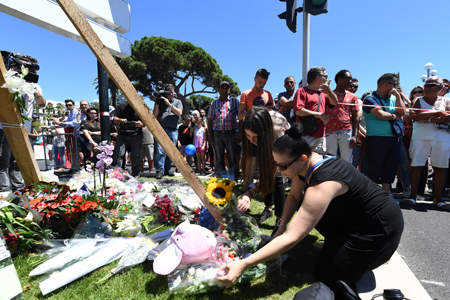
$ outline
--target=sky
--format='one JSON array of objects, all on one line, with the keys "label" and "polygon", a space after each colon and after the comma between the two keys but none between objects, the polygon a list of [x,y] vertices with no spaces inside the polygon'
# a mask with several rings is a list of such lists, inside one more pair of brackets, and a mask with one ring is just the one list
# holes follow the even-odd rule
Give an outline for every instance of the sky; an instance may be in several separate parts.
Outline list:
[{"label": "sky", "polygon": [[[400,83],[407,95],[415,86],[423,84],[420,78],[425,73],[424,64],[431,62],[437,71],[437,75],[446,78],[450,78],[450,65],[447,57],[450,46],[450,39],[447,33],[450,4],[449,0],[438,0],[430,2],[415,0],[329,0],[328,13],[311,17],[310,32],[310,66],[324,66],[331,80],[340,69],[348,69],[359,82],[358,97],[365,92],[376,89],[376,81],[383,73],[400,72]],[[242,92],[253,87],[255,71],[264,67],[271,73],[265,89],[275,95],[284,90],[284,78],[292,74],[299,83],[302,75],[302,14],[298,15],[297,33],[292,33],[277,15],[285,11],[286,4],[277,0],[214,1],[208,0],[177,0],[167,1],[129,0],[131,11],[131,31],[122,35],[133,42],[147,36],[158,36],[186,41],[202,48],[217,60],[223,72],[237,82]],[[93,84],[97,74],[97,61],[88,46],[0,12],[0,25],[3,29],[0,49],[17,52],[35,57],[40,62],[39,81],[45,99],[61,102],[69,98],[78,103],[83,99],[93,102],[98,96]],[[144,99],[152,108],[154,103]],[[330,87],[335,88],[334,79]]]}]

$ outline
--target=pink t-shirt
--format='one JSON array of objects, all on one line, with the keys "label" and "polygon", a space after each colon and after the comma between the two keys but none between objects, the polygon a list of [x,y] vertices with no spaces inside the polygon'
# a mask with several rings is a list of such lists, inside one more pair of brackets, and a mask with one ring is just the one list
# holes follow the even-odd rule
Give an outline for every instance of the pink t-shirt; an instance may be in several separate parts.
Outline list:
[{"label": "pink t-shirt", "polygon": [[[295,112],[300,109],[304,108],[312,111],[316,111],[317,109],[319,99],[319,95],[318,91],[311,89],[307,87],[302,87],[297,90],[294,96],[293,108]],[[318,131],[310,134],[303,134],[306,135],[317,138],[321,137],[325,137],[325,126],[321,119],[316,118],[317,123],[319,127]],[[330,103],[328,96],[322,92],[321,95],[321,102],[319,112],[325,113],[326,108]],[[301,123],[300,117],[297,117],[297,122]]]},{"label": "pink t-shirt", "polygon": [[338,93],[334,91],[337,97],[339,105],[331,108],[328,105],[326,108],[326,113],[329,117],[329,121],[326,126],[326,133],[332,133],[343,130],[352,129],[352,123],[351,112],[353,111],[357,112],[359,109],[359,105],[357,96],[349,91],[345,91],[345,93]]}]

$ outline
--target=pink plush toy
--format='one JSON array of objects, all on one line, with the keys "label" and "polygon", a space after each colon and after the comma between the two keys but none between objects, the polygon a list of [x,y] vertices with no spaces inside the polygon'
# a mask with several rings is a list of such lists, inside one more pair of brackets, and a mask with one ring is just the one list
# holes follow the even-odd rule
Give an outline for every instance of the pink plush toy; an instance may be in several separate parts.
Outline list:
[{"label": "pink plush toy", "polygon": [[198,225],[192,225],[188,222],[184,222],[177,227],[172,235],[171,240],[167,243],[168,247],[159,254],[154,261],[153,266],[154,272],[161,275],[166,275],[176,269],[180,263],[185,264],[190,264],[201,263],[213,260],[214,251],[217,243],[217,240],[211,231]]}]

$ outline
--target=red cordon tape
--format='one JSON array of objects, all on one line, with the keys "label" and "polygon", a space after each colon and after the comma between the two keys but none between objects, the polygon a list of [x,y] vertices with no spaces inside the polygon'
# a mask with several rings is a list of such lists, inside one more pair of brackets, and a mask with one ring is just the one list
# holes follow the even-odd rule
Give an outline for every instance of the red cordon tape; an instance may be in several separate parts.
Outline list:
[{"label": "red cordon tape", "polygon": [[[342,105],[357,106],[355,105],[361,106],[372,107],[377,108],[375,107],[386,108],[390,108],[401,109],[410,110],[427,111],[431,111],[436,112],[436,110],[424,109],[415,108],[403,107],[392,107],[388,106],[372,105],[361,104],[345,103],[339,103],[337,104]],[[450,113],[450,111],[444,111],[442,112]]]},{"label": "red cordon tape", "polygon": [[100,116],[109,116],[110,115],[109,112],[100,112]]}]

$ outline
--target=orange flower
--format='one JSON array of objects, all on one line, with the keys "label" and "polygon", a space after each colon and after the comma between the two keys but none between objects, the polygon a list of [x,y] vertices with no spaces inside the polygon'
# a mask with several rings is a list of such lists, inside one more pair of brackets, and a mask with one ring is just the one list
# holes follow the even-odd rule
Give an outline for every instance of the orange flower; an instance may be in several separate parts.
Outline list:
[{"label": "orange flower", "polygon": [[97,208],[98,204],[95,202],[91,201],[87,201],[87,202],[81,205],[80,208],[82,211],[86,211],[90,208],[94,208],[93,209]]}]

